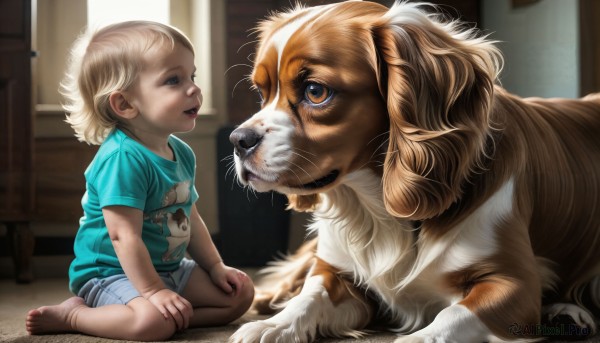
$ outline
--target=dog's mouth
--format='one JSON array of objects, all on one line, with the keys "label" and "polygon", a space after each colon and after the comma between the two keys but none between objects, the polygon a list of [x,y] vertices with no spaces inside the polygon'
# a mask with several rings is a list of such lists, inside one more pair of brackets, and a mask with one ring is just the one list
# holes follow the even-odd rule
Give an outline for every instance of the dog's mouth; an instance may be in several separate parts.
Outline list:
[{"label": "dog's mouth", "polygon": [[[322,188],[327,186],[331,184],[336,181],[340,174],[340,170],[334,170],[329,173],[323,177],[318,179],[311,182],[300,185],[288,185],[287,187],[295,189],[310,190],[314,190]],[[242,180],[249,183],[254,182],[262,183],[270,181],[265,180],[252,172],[245,170],[242,174]]]},{"label": "dog's mouth", "polygon": [[323,177],[314,181],[310,182],[294,188],[299,188],[308,190],[312,190],[322,188],[333,183],[338,177],[340,173],[339,170],[334,170],[330,172],[330,173]]}]

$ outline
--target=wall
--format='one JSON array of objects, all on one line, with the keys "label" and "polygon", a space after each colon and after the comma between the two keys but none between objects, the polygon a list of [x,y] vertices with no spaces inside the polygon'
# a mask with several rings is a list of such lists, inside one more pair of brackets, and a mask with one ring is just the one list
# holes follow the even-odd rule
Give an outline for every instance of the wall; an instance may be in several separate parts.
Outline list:
[{"label": "wall", "polygon": [[512,8],[510,0],[482,0],[482,27],[491,34],[489,38],[500,41],[498,45],[504,53],[505,63],[501,78],[503,86],[519,96],[566,97],[573,98],[579,96],[579,80],[578,1],[550,0],[541,0],[531,5],[516,8]]}]

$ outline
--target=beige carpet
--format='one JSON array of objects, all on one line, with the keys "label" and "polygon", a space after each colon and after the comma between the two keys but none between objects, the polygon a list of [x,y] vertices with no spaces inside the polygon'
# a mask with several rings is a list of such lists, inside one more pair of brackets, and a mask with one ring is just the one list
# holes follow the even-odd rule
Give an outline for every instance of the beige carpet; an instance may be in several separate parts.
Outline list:
[{"label": "beige carpet", "polygon": [[[19,285],[10,280],[0,280],[0,342],[37,343],[91,343],[96,342],[101,343],[128,342],[130,341],[118,341],[93,337],[77,334],[46,335],[40,336],[28,336],[24,326],[26,314],[30,309],[45,305],[56,304],[73,295],[68,290],[67,279],[41,279],[27,285]],[[196,329],[190,329],[176,335],[168,342],[226,342],[230,335],[242,324],[248,321],[264,318],[256,315],[247,314],[237,321],[226,326],[220,327]],[[318,341],[323,343],[346,342],[355,342],[376,343],[393,341],[394,335],[390,333],[378,333],[378,334],[366,337],[358,341],[333,339],[323,339]]]},{"label": "beige carpet", "polygon": [[[86,336],[77,334],[48,335],[40,336],[29,336],[25,330],[24,323],[26,314],[29,309],[45,305],[58,303],[70,296],[67,286],[67,279],[42,279],[28,285],[18,285],[11,280],[0,280],[0,342],[39,343],[62,343],[125,342]],[[197,329],[190,329],[176,335],[168,342],[226,342],[230,335],[242,324],[248,321],[263,318],[248,314],[237,321],[229,325],[221,327]],[[391,333],[381,332],[370,335],[358,340],[350,339],[343,340],[337,339],[320,339],[318,343],[332,343],[351,342],[370,343],[393,342],[395,336]],[[600,342],[598,336],[586,342]]]}]

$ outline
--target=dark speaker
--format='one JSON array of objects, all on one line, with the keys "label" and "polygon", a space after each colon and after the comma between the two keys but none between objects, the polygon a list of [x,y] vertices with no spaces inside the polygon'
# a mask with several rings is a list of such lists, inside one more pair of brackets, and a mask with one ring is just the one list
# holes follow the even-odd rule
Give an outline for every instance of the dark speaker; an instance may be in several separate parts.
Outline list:
[{"label": "dark speaker", "polygon": [[281,253],[287,253],[288,245],[290,218],[290,212],[285,209],[287,205],[287,198],[283,195],[274,192],[266,193],[257,193],[248,188],[243,188],[237,183],[233,163],[233,147],[228,138],[234,127],[224,127],[219,130],[217,135],[218,181],[219,234],[217,244],[222,257],[225,263],[232,266],[264,266],[266,262],[271,261]]}]

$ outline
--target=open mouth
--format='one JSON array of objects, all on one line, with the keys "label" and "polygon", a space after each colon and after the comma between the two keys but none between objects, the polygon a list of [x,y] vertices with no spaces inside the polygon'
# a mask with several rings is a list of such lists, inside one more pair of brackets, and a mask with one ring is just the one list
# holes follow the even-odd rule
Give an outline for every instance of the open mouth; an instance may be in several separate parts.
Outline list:
[{"label": "open mouth", "polygon": [[301,185],[299,188],[306,189],[318,189],[326,186],[332,183],[336,180],[340,173],[338,170],[334,170],[325,176],[312,182]]},{"label": "open mouth", "polygon": [[196,107],[189,109],[183,112],[186,114],[189,115],[194,115],[198,114],[198,108]]}]

